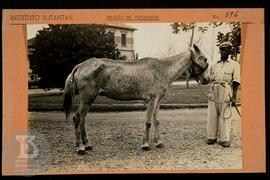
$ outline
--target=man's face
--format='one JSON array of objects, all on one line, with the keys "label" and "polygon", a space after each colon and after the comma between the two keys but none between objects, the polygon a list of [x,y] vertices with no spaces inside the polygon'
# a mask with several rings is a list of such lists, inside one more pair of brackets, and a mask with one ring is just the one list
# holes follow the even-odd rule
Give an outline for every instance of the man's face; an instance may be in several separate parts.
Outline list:
[{"label": "man's face", "polygon": [[228,59],[230,53],[230,49],[232,48],[228,47],[222,47],[221,49],[220,47],[221,60],[224,61]]}]

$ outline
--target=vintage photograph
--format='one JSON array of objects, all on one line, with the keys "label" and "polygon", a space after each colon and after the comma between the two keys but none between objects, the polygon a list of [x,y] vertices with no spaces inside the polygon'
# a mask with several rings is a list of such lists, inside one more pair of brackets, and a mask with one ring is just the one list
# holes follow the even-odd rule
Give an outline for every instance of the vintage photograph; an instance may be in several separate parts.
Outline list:
[{"label": "vintage photograph", "polygon": [[143,22],[68,24],[26,24],[28,59],[28,136],[32,137],[28,147],[28,168],[34,172],[43,173],[55,171],[110,172],[118,171],[127,172],[160,172],[170,170],[235,170],[243,168],[243,159],[241,105],[242,44],[241,40],[242,22],[173,22]]}]

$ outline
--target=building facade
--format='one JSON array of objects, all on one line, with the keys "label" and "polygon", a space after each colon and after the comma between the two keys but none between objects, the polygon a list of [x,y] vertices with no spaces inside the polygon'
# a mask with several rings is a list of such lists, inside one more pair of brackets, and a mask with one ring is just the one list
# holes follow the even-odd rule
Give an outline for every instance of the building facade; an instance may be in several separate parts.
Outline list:
[{"label": "building facade", "polygon": [[30,67],[30,62],[31,64],[29,57],[30,55],[31,57],[32,51],[32,46],[34,42],[35,38],[31,38],[33,39],[29,39],[28,42],[28,84],[29,88],[32,88],[37,87],[37,84],[40,79],[40,78],[37,73],[34,73],[32,69]]},{"label": "building facade", "polygon": [[114,39],[115,43],[121,54],[121,57],[126,60],[135,60],[134,44],[134,40],[133,35],[134,31],[138,29],[125,24],[106,24],[107,26],[107,30],[112,33],[114,34]]},{"label": "building facade", "polygon": [[[114,40],[117,47],[121,54],[121,59],[128,60],[135,60],[134,44],[133,33],[136,29],[133,27],[123,24],[106,24],[107,26],[106,30],[114,34]],[[40,77],[35,73],[33,71],[30,67],[30,63],[29,56],[31,55],[32,51],[32,46],[35,40],[35,38],[33,38],[28,40],[28,81],[29,87],[35,87],[37,83],[40,79]]]}]

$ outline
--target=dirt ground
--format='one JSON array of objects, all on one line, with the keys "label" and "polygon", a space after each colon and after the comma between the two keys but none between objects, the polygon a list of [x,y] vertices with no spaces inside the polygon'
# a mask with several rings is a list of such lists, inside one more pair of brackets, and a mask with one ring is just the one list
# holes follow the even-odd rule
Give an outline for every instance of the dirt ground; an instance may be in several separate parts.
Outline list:
[{"label": "dirt ground", "polygon": [[[144,132],[146,112],[142,111],[126,112],[92,113],[88,113],[86,120],[86,130],[90,141],[93,146],[93,151],[88,151],[86,155],[80,156],[75,153],[75,139],[74,128],[72,122],[66,122],[63,112],[29,112],[29,132],[37,137],[34,142],[39,148],[39,154],[35,159],[39,161],[30,161],[30,167],[53,171],[65,170],[94,171],[103,171],[101,172],[124,170],[138,171],[151,170],[187,170],[210,169],[242,169],[241,119],[233,108],[231,139],[231,146],[228,148],[224,148],[217,144],[211,145],[206,145],[206,125],[207,109],[203,108],[201,109],[191,109],[161,110],[159,115],[161,140],[165,143],[165,148],[159,149],[153,146],[153,127],[151,127],[150,136],[152,148],[150,151],[144,151],[140,149]],[[35,165],[42,160],[42,165],[36,166]]]}]

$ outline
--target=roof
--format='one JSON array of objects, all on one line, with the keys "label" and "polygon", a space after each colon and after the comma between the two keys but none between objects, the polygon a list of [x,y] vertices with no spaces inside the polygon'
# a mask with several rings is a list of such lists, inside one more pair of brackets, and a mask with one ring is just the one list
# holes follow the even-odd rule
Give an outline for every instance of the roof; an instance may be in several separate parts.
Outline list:
[{"label": "roof", "polygon": [[132,30],[133,31],[137,30],[137,29],[131,26],[125,24],[119,23],[116,24],[112,23],[107,23],[106,25],[110,27],[118,28],[123,29]]}]

